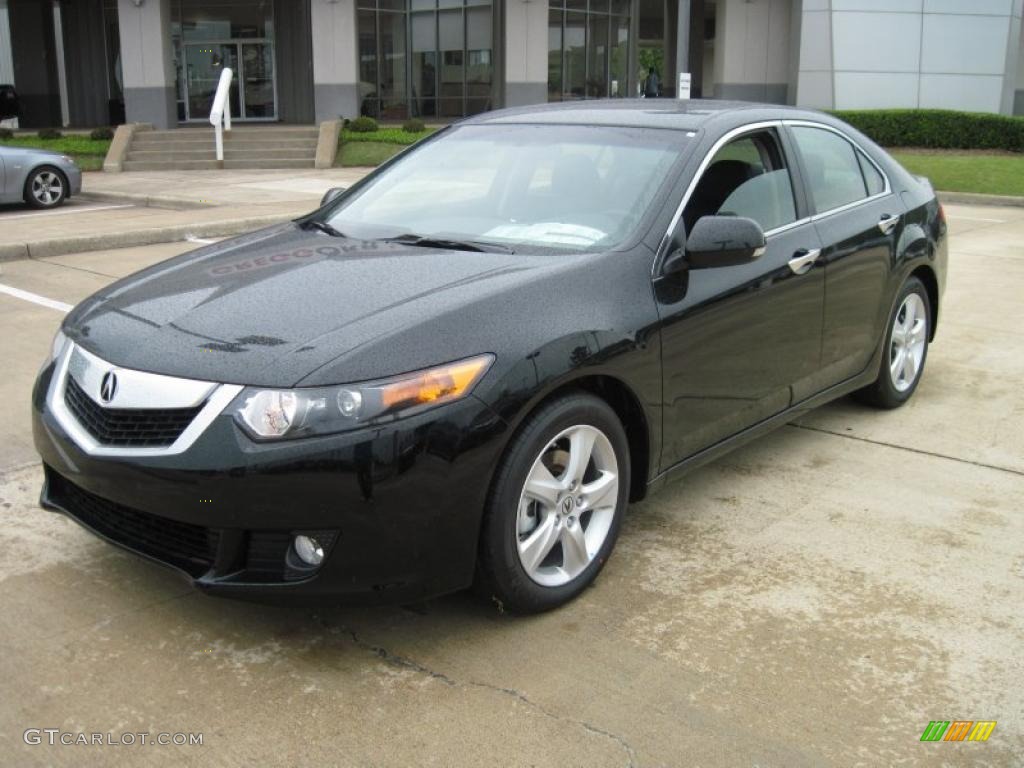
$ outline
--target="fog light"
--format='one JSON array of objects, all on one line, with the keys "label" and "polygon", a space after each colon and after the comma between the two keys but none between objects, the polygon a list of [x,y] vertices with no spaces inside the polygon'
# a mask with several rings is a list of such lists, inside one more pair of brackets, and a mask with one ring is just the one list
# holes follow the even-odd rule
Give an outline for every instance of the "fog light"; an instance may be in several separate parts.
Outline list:
[{"label": "fog light", "polygon": [[323,562],[324,556],[324,549],[316,538],[304,535],[299,535],[295,537],[293,544],[294,548],[297,555],[302,562],[310,566],[318,566]]}]

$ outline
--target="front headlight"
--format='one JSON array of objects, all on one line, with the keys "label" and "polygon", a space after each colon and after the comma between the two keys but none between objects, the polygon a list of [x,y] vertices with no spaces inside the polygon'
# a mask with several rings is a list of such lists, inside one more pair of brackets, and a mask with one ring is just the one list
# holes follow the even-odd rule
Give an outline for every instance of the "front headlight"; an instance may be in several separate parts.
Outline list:
[{"label": "front headlight", "polygon": [[242,392],[232,407],[235,419],[252,438],[260,440],[290,438],[347,431],[373,423],[391,420],[463,398],[469,394],[493,361],[493,355],[487,354],[379,381],[343,386],[284,390],[248,389]]},{"label": "front headlight", "polygon": [[57,359],[65,349],[68,339],[61,329],[58,329],[52,341],[51,346],[50,355],[48,359],[47,364],[51,363]]},{"label": "front headlight", "polygon": [[67,155],[62,155],[61,160],[67,165],[71,166],[75,166],[75,162],[73,158]]},{"label": "front headlight", "polygon": [[40,369],[40,374],[44,370],[56,360],[57,360],[64,351],[68,342],[68,339],[61,329],[58,329],[52,341],[48,356],[44,361]]}]

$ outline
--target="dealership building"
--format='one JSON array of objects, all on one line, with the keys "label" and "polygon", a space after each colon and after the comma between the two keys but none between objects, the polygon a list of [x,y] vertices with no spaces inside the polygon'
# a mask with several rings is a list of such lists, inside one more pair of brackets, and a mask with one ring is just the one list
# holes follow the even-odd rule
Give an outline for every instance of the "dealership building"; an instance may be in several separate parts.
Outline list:
[{"label": "dealership building", "polygon": [[235,70],[231,101],[234,120],[304,124],[364,114],[391,121],[417,116],[427,121],[445,121],[495,108],[561,100],[635,96],[642,90],[649,68],[656,69],[661,97],[675,97],[686,72],[692,97],[733,98],[828,108],[936,107],[1024,115],[1023,0],[0,0],[0,84],[13,84],[20,98],[20,127],[104,125],[130,121],[167,128],[206,120],[222,67]]}]

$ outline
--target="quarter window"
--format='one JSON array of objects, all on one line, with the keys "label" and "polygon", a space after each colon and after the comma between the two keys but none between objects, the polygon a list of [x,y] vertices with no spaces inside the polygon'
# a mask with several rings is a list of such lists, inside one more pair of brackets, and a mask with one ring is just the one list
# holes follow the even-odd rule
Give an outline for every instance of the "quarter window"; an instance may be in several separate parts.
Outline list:
[{"label": "quarter window", "polygon": [[885,181],[883,177],[876,167],[866,158],[864,154],[858,151],[857,155],[865,181],[868,195],[871,196],[882,193],[885,188]]},{"label": "quarter window", "polygon": [[[847,139],[831,131],[819,128],[796,126],[792,130],[806,170],[807,185],[815,205],[816,212],[821,213],[852,203],[884,190],[884,181],[881,176]],[[868,168],[875,174],[866,181],[865,172]]]},{"label": "quarter window", "polygon": [[768,231],[796,221],[796,212],[790,174],[773,132],[764,131],[738,138],[722,147],[714,156],[702,175],[684,211],[684,225],[689,232],[700,217],[710,215],[733,215],[751,218]]}]

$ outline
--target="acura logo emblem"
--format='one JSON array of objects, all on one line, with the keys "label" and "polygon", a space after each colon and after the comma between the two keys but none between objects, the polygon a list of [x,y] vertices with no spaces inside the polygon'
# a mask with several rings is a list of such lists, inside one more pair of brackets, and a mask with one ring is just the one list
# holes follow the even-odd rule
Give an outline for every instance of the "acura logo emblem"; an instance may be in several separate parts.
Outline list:
[{"label": "acura logo emblem", "polygon": [[568,496],[562,501],[562,507],[563,513],[567,515],[572,513],[575,503],[574,497]]},{"label": "acura logo emblem", "polygon": [[108,371],[102,378],[100,388],[100,397],[104,403],[110,403],[114,398],[116,394],[118,385],[116,374],[112,371]]}]

